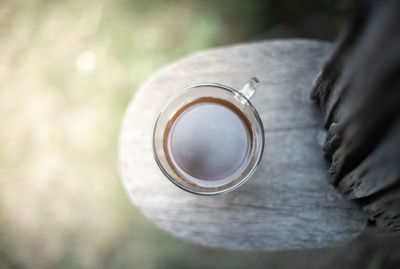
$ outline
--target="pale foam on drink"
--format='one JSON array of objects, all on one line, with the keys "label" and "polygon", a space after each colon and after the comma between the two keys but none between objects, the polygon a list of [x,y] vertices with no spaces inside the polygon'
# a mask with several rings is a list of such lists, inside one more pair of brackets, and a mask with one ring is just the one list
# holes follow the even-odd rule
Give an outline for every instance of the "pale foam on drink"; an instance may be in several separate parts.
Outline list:
[{"label": "pale foam on drink", "polygon": [[164,145],[168,160],[177,173],[193,183],[206,187],[217,187],[228,183],[238,177],[246,168],[249,162],[249,158],[252,144],[252,135],[249,122],[242,112],[241,112],[230,103],[216,98],[201,98],[181,108],[174,116],[169,123],[165,134]]}]

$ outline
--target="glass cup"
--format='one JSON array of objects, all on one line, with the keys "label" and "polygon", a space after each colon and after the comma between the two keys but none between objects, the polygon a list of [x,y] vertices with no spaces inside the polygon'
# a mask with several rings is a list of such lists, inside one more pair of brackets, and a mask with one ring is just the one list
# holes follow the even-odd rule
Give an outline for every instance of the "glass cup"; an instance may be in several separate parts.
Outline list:
[{"label": "glass cup", "polygon": [[263,125],[258,113],[249,100],[260,82],[255,78],[251,78],[240,91],[234,89],[227,86],[215,83],[203,83],[190,86],[180,91],[169,99],[164,105],[156,118],[153,129],[153,150],[155,159],[159,167],[166,177],[176,185],[181,188],[192,193],[206,195],[219,194],[233,190],[245,182],[255,171],[262,157],[265,142]]}]

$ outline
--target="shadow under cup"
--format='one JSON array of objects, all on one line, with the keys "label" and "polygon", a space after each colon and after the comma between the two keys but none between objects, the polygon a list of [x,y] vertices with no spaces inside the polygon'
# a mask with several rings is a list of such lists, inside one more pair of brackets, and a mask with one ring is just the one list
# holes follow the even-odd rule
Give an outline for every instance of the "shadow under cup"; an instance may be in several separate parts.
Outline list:
[{"label": "shadow under cup", "polygon": [[254,172],[262,156],[264,144],[264,130],[260,117],[255,109],[245,96],[238,91],[224,85],[208,83],[191,86],[179,92],[167,101],[156,118],[153,131],[153,149],[156,162],[166,177],[179,187],[187,191],[198,194],[217,194],[233,190],[247,180]]}]

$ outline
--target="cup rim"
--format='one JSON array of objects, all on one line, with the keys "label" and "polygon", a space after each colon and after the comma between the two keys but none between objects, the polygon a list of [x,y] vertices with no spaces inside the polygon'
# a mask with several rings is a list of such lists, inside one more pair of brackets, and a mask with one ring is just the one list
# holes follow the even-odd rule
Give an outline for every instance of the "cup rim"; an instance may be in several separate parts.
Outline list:
[{"label": "cup rim", "polygon": [[[153,124],[152,133],[152,146],[154,159],[155,159],[158,166],[164,175],[174,184],[178,187],[193,194],[210,196],[229,192],[239,187],[245,182],[253,175],[257,168],[262,158],[264,150],[265,142],[265,132],[263,124],[261,119],[257,111],[248,98],[247,98],[239,91],[235,89],[225,85],[217,83],[208,83],[198,83],[184,88],[173,95],[165,102],[157,114],[156,118]],[[164,168],[160,161],[156,151],[155,141],[156,129],[157,124],[160,116],[174,99],[183,93],[198,87],[214,87],[222,89],[228,91],[237,97],[241,97],[241,100],[245,100],[255,117],[256,121],[260,128],[262,133],[261,138],[261,148],[257,156],[256,161],[250,171],[239,181],[235,184],[227,188],[215,191],[201,191],[192,189],[182,185],[173,178]]]}]

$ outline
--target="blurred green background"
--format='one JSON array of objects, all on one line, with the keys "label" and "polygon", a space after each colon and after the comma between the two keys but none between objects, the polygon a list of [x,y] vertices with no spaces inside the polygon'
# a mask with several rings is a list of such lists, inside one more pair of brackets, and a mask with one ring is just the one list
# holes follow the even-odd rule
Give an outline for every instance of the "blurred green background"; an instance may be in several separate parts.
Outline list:
[{"label": "blurred green background", "polygon": [[[266,253],[234,252],[195,246],[163,233],[142,217],[136,208],[131,205],[119,179],[117,154],[119,130],[124,111],[136,90],[149,75],[167,63],[192,52],[211,47],[266,38],[289,37],[304,37],[334,40],[345,24],[354,1],[243,1],[211,1],[173,1],[103,0],[93,1],[29,0],[2,0],[0,7],[0,268],[259,268],[316,268],[329,262],[335,264],[336,258],[347,251],[342,248],[321,250]],[[366,266],[380,259],[372,255]]]}]

